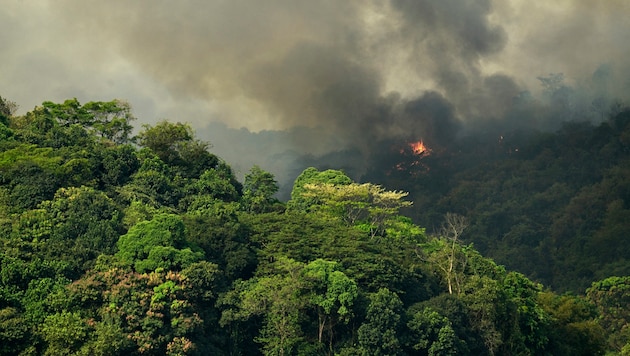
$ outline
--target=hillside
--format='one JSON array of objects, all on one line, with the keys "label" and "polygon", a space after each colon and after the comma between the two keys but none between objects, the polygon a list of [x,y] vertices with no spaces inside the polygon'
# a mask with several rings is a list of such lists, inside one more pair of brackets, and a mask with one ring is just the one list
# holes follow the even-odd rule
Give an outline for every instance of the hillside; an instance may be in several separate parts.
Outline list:
[{"label": "hillside", "polygon": [[420,226],[439,227],[435,221],[448,212],[456,212],[467,217],[472,224],[461,237],[488,256],[511,269],[517,270],[559,292],[569,291],[580,293],[594,281],[613,275],[630,275],[630,247],[628,243],[630,207],[630,113],[627,109],[618,111],[600,124],[566,122],[557,132],[522,131],[471,134],[454,141],[446,148],[419,159],[420,165],[412,166],[417,157],[401,155],[383,162],[402,162],[408,170],[392,170],[376,162],[363,179],[410,192],[415,207],[408,213]]},{"label": "hillside", "polygon": [[[0,355],[319,355],[600,355],[606,352],[630,353],[629,302],[630,277],[611,272],[625,271],[623,246],[597,250],[585,243],[564,254],[549,250],[557,269],[567,257],[593,251],[619,267],[602,269],[580,293],[559,295],[520,272],[535,272],[505,267],[477,251],[497,252],[512,241],[527,241],[530,219],[552,221],[552,238],[570,236],[567,225],[583,233],[583,241],[612,242],[624,234],[627,195],[624,164],[627,159],[627,115],[614,119],[604,140],[587,134],[596,143],[584,152],[569,150],[572,141],[555,146],[556,139],[539,135],[539,144],[520,147],[517,155],[489,160],[486,166],[473,164],[470,157],[455,155],[439,164],[422,161],[432,170],[447,170],[460,159],[471,166],[442,183],[418,172],[406,192],[389,190],[373,183],[357,183],[341,171],[306,168],[295,181],[288,203],[273,198],[278,189],[274,176],[254,165],[241,183],[224,160],[208,151],[209,144],[198,139],[189,125],[165,121],[142,127],[134,137],[130,106],[121,101],[80,103],[75,99],[60,103],[46,102],[22,116],[16,116],[3,98],[0,116]],[[595,223],[586,221],[585,200],[606,208]],[[482,181],[505,188],[503,196],[479,194]],[[581,159],[594,154],[588,166],[570,169],[568,152]],[[507,239],[493,243],[498,220],[513,232]],[[544,185],[529,185],[526,172],[540,172],[550,180]],[[529,197],[531,202],[500,206],[509,197]],[[544,164],[544,170],[520,170],[511,166]],[[553,205],[565,214],[551,215],[542,208]],[[588,126],[575,132],[600,132]],[[410,212],[419,225],[401,213]]]}]

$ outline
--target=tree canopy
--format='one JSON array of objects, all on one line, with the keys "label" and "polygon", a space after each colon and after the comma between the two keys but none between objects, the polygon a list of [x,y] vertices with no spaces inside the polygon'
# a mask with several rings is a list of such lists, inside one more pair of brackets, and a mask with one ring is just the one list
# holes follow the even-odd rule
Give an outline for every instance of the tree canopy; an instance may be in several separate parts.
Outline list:
[{"label": "tree canopy", "polygon": [[[122,101],[79,103],[75,98],[59,103],[46,102],[20,117],[4,98],[0,104],[0,247],[0,355],[528,355],[561,354],[602,355],[607,351],[624,355],[630,350],[627,308],[629,292],[627,276],[613,274],[592,282],[582,293],[558,295],[543,285],[482,255],[467,237],[502,222],[495,211],[486,216],[486,226],[456,208],[434,220],[431,225],[445,228],[429,234],[404,213],[415,212],[409,194],[372,183],[352,181],[343,171],[308,168],[296,179],[290,202],[275,200],[278,185],[272,174],[255,165],[239,183],[229,164],[210,152],[210,144],[197,139],[190,125],[165,121],[145,127],[133,138],[131,107]],[[545,204],[555,195],[570,202],[555,218],[595,231],[593,239],[603,243],[625,233],[626,203],[622,198],[607,199],[604,186],[625,195],[624,167],[611,167],[594,185],[569,198],[572,188],[565,183],[550,186],[542,196],[535,192],[529,204]],[[525,238],[533,227],[525,221],[513,225],[507,238]],[[596,218],[582,211],[584,202],[604,208]],[[553,233],[559,240],[569,233],[558,222]],[[596,253],[615,255],[613,249],[601,247]],[[584,219],[595,219],[590,226]]]}]

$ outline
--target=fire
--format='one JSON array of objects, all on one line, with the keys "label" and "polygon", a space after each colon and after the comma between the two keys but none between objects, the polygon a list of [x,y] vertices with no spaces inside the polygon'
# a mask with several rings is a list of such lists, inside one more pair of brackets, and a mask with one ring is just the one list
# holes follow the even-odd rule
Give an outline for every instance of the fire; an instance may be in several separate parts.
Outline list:
[{"label": "fire", "polygon": [[411,148],[413,154],[418,156],[423,155],[429,155],[431,151],[431,149],[426,146],[421,139],[420,141],[409,143],[409,145]]},{"label": "fire", "polygon": [[388,176],[391,173],[396,171],[401,172],[405,172],[412,176],[416,176],[427,172],[430,170],[429,166],[424,162],[422,162],[424,158],[428,156],[432,153],[432,149],[425,145],[422,139],[415,142],[408,142],[402,145],[393,146],[392,150],[396,149],[400,154],[401,161],[395,164],[391,167],[391,171],[387,172]]}]

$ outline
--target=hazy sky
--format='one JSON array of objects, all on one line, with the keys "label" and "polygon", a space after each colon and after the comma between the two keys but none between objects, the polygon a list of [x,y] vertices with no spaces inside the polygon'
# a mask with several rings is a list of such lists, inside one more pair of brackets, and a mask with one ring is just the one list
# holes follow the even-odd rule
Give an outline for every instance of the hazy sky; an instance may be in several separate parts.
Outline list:
[{"label": "hazy sky", "polygon": [[212,122],[221,122],[231,128],[246,128],[251,132],[286,129],[297,126],[324,127],[338,140],[360,146],[382,138],[410,135],[448,139],[458,127],[505,120],[536,120],[542,88],[537,77],[562,72],[566,85],[574,89],[571,100],[588,102],[597,97],[628,99],[630,91],[630,1],[624,0],[476,0],[393,0],[389,1],[205,0],[162,1],[158,0],[0,0],[0,95],[19,104],[21,114],[46,100],[59,102],[76,96],[81,102],[118,99],[128,100],[141,124],[166,119],[189,122],[200,130]]}]

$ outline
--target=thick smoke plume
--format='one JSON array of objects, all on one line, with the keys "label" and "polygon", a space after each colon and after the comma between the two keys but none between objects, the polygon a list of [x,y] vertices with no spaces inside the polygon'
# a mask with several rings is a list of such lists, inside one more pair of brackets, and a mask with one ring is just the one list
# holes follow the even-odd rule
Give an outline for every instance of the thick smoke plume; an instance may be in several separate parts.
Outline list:
[{"label": "thick smoke plume", "polygon": [[[384,142],[421,139],[433,146],[445,147],[463,133],[519,127],[554,128],[559,121],[600,119],[616,100],[627,100],[629,95],[630,24],[626,19],[630,6],[626,0],[593,1],[567,0],[542,4],[519,0],[463,0],[319,1],[217,1],[80,1],[48,1],[34,21],[21,26],[13,14],[32,9],[20,1],[10,5],[2,22],[11,25],[3,32],[8,52],[26,44],[17,31],[45,37],[33,43],[33,51],[17,51],[32,59],[39,54],[70,74],[54,77],[78,81],[63,92],[77,87],[81,94],[90,92],[77,78],[90,82],[90,69],[101,73],[94,78],[101,78],[119,66],[136,74],[130,84],[155,83],[165,90],[155,91],[163,102],[136,101],[153,114],[169,113],[169,119],[189,121],[214,144],[216,151],[243,171],[254,162],[281,171],[279,162],[308,161],[338,151],[350,156],[344,163],[359,173],[366,164],[365,158],[380,150]],[[14,64],[10,77],[17,83],[33,79],[25,66]],[[78,74],[70,75],[72,68],[63,62],[74,56],[83,60]],[[47,30],[34,31],[40,20]],[[47,79],[45,73],[31,83]],[[135,93],[128,98],[134,106]],[[151,122],[162,118],[143,118]]]}]

